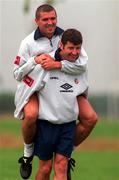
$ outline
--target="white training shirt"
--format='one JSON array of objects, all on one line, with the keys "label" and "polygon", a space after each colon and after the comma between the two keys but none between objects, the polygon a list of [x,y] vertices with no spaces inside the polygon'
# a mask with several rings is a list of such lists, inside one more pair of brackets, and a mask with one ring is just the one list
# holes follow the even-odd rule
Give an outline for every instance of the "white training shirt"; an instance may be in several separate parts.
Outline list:
[{"label": "white training shirt", "polygon": [[[48,71],[47,78],[43,81],[45,82],[43,87],[39,92],[39,96],[38,96],[40,104],[39,111],[39,119],[43,119],[55,124],[60,124],[70,122],[78,119],[79,111],[77,100],[77,96],[82,94],[87,90],[88,86],[87,70],[83,73],[79,75],[71,75],[64,72],[62,72],[59,70],[51,70],[53,71]],[[53,57],[55,57],[56,52],[53,52],[49,54]],[[73,63],[71,62],[70,62],[71,64]]]},{"label": "white training shirt", "polygon": [[[29,101],[29,97],[35,92],[37,91],[40,104],[39,113],[39,118],[42,119],[47,120],[53,123],[58,124],[59,124],[72,121],[77,119],[78,113],[78,108],[77,101],[76,97],[81,94],[88,88],[87,71],[86,71],[80,75],[70,75],[59,70],[46,71],[39,65],[37,65],[33,71],[22,81],[19,83],[15,96],[15,103],[16,109],[14,115],[15,117],[19,119],[23,119],[24,115],[23,112],[23,108],[28,101]],[[55,52],[54,52],[50,54],[53,58]]]},{"label": "white training shirt", "polygon": [[[59,46],[60,41],[63,30],[60,28],[58,27],[57,26],[53,36],[51,40],[50,40],[42,35],[39,29],[40,28],[38,28],[26,37],[21,43],[19,51],[14,61],[14,69],[13,74],[14,72],[14,77],[17,81],[21,81],[24,77],[34,69],[37,64],[34,59],[37,55],[45,53],[49,53],[57,49]],[[88,57],[84,49],[82,47],[81,52],[81,53],[78,61],[74,63],[70,63],[69,61],[64,60],[60,63],[62,63],[62,65],[61,71],[71,74],[80,74],[84,72],[85,72],[88,59]]]},{"label": "white training shirt", "polygon": [[39,91],[40,93],[38,97],[39,97],[40,106],[39,109],[39,119],[42,119],[50,121],[51,123],[60,124],[70,122],[74,120],[77,120],[79,112],[78,109],[77,96],[83,93],[88,87],[87,74],[86,72],[81,75],[74,75],[74,76],[64,73],[59,70],[54,70],[49,72],[49,78],[47,82],[45,83],[44,88],[43,88]]}]

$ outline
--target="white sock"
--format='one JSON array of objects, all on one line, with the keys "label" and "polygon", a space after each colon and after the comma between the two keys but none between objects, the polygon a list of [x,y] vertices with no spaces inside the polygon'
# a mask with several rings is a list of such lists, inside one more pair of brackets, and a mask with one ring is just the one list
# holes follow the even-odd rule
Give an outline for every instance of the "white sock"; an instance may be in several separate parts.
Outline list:
[{"label": "white sock", "polygon": [[34,147],[34,143],[28,144],[24,143],[24,155],[25,157],[29,157],[33,155]]}]

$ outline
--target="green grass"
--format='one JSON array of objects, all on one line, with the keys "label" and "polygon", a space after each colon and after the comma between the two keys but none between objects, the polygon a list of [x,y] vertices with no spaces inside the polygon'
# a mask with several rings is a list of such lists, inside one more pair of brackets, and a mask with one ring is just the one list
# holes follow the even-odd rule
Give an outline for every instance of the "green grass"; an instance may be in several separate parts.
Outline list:
[{"label": "green grass", "polygon": [[[91,135],[91,137],[97,138],[98,137],[119,138],[119,121],[114,120],[106,121],[105,121],[101,119],[99,119],[99,120]],[[0,133],[8,133],[16,135],[20,135],[21,121],[17,120],[13,118],[14,119],[5,118],[7,119],[4,119],[0,120]]]},{"label": "green grass", "polygon": [[91,135],[91,137],[96,137],[94,138],[101,137],[99,138],[103,137],[114,138],[119,138],[119,121],[112,120],[110,121],[99,120],[99,121],[93,131]]},{"label": "green grass", "polygon": [[21,122],[20,121],[13,118],[14,119],[5,118],[7,119],[1,119],[0,122],[0,133],[8,133],[16,135],[19,135],[20,134]]},{"label": "green grass", "polygon": [[[20,157],[22,153],[22,150],[18,149],[0,149],[0,179],[3,180],[21,180],[21,178],[19,174],[19,165],[17,161],[18,159],[18,157]],[[34,171],[32,175],[31,179],[34,179],[35,173],[36,173],[35,170],[37,167],[36,168],[37,164],[37,163],[34,162],[35,166],[34,164]]]},{"label": "green grass", "polygon": [[77,163],[77,167],[74,173],[73,178],[75,180],[90,180],[88,179],[95,180],[118,180],[119,178],[119,170],[118,172],[119,166],[119,153],[113,152],[80,152],[82,153],[77,152],[77,154],[75,151],[74,156],[75,160],[76,158]]},{"label": "green grass", "polygon": [[[76,152],[72,154],[74,155],[73,156],[76,160],[76,167],[74,172],[72,175],[72,179],[77,180],[118,180],[119,178],[119,153],[117,152]],[[19,166],[17,162],[18,157],[21,155],[22,151],[21,149],[0,149],[0,179],[3,180],[21,180],[19,173]],[[34,158],[33,167],[33,172],[31,177],[30,180],[34,180],[35,178],[35,174],[37,170],[38,164],[38,159],[36,158]]]},{"label": "green grass", "polygon": [[[74,151],[73,156],[76,160],[76,167],[74,173],[72,174],[73,180],[119,180],[119,152],[113,151],[114,152],[109,151],[103,152],[82,152]],[[18,158],[22,155],[23,150],[19,148],[10,148],[6,149],[4,148],[0,148],[0,180],[21,180],[19,173],[19,165],[17,162]],[[107,121],[99,120],[95,128],[90,136],[90,138],[98,138],[119,139],[119,121]],[[21,129],[21,122],[20,122],[16,120],[7,118],[8,119],[4,119],[0,120],[0,134],[5,134],[7,133],[12,134],[16,136],[21,136],[20,127]],[[33,172],[31,178],[28,180],[34,180],[38,165],[38,159],[34,157],[33,168]]]}]

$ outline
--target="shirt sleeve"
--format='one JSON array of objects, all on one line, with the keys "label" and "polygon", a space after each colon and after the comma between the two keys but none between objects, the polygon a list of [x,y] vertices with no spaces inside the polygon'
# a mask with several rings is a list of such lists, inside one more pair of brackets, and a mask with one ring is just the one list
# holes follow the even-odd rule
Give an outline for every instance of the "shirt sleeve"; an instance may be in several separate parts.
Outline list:
[{"label": "shirt sleeve", "polygon": [[23,41],[22,40],[18,54],[15,59],[14,62],[14,66],[13,73],[14,77],[17,81],[21,81],[25,76],[26,75],[32,71],[35,67],[37,64],[34,59],[34,57],[30,57],[30,53],[28,49],[28,45]]},{"label": "shirt sleeve", "polygon": [[82,96],[87,99],[88,99],[88,95],[89,87],[87,87],[87,89],[81,94],[77,96]]},{"label": "shirt sleeve", "polygon": [[75,75],[79,75],[85,72],[87,67],[88,57],[84,49],[83,48],[82,46],[81,51],[79,58],[74,62],[70,62],[66,60],[61,61],[62,66],[61,71],[65,72],[69,74]]},{"label": "shirt sleeve", "polygon": [[16,108],[14,114],[15,118],[21,119],[25,118],[24,117],[23,107],[27,104],[25,103],[28,103],[29,99],[33,93],[38,91],[38,92],[43,88],[44,88],[46,82],[48,81],[49,77],[49,72],[44,70],[40,65],[36,65],[38,66],[35,66],[34,70],[23,78],[24,79],[20,81],[15,94],[15,106]]}]

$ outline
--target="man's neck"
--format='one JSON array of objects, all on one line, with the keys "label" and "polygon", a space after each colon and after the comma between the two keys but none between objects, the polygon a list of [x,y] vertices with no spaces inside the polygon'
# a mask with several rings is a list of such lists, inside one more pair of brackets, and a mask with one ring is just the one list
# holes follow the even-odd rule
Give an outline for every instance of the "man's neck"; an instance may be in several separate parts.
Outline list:
[{"label": "man's neck", "polygon": [[50,41],[52,38],[54,33],[50,34],[46,34],[41,32],[42,33],[44,37],[47,37]]},{"label": "man's neck", "polygon": [[61,57],[61,59],[65,59],[65,56],[62,50],[59,52],[59,53]]}]

